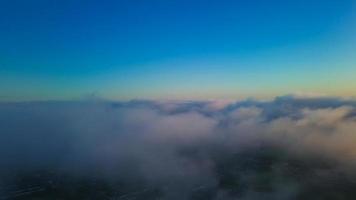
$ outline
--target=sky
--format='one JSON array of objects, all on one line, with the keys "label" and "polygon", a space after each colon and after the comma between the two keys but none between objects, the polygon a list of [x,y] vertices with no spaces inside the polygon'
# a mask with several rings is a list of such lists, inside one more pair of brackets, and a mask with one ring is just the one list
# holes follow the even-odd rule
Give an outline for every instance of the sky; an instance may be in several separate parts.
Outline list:
[{"label": "sky", "polygon": [[356,72],[356,31],[355,0],[269,0],[234,1],[222,0],[218,1],[176,0],[121,0],[117,1],[103,0],[70,0],[0,0],[0,101],[64,100],[68,100],[92,97],[118,100],[139,99],[210,99],[269,98],[275,96],[294,93],[336,96],[356,96],[356,80],[353,76]]}]

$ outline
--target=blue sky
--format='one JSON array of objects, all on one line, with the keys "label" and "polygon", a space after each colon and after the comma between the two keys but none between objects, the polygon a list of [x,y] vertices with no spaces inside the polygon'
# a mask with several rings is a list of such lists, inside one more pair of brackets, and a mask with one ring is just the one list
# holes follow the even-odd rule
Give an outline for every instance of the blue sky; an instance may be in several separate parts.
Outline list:
[{"label": "blue sky", "polygon": [[355,96],[356,82],[352,74],[356,73],[355,42],[354,34],[356,33],[355,0],[295,0],[285,1],[281,0],[223,1],[145,1],[141,0],[133,1],[95,1],[1,0],[0,8],[0,100],[25,100],[74,99],[93,94],[104,98],[117,99],[147,98],[160,99],[203,99],[255,97],[260,98],[297,92],[347,96]]}]

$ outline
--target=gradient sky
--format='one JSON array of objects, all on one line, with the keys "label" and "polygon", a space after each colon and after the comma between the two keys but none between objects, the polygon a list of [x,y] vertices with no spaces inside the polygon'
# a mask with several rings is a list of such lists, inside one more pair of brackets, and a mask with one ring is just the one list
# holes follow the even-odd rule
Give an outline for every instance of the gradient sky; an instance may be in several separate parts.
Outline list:
[{"label": "gradient sky", "polygon": [[153,0],[119,0],[115,1],[101,0],[94,1],[88,0],[0,0],[0,101],[11,101],[63,99],[74,99],[96,96],[104,98],[123,100],[137,98],[162,99],[224,99],[252,97],[263,98],[292,93],[337,95],[338,96],[356,96],[356,0],[237,0],[233,1]]}]

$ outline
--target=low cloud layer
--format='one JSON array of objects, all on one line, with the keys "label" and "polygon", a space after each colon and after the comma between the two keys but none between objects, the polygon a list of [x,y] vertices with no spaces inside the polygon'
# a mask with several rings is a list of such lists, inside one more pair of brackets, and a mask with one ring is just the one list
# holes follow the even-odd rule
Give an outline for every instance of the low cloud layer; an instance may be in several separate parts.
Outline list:
[{"label": "low cloud layer", "polygon": [[[289,96],[283,96],[267,102],[249,100],[237,102],[221,102],[217,101],[197,102],[170,102],[148,101],[115,102],[101,101],[61,102],[0,103],[0,189],[0,197],[9,198],[15,193],[7,187],[22,188],[26,176],[32,184],[46,185],[45,192],[38,192],[30,195],[44,195],[43,199],[55,197],[67,199],[198,199],[341,199],[353,199],[356,186],[356,101],[325,97],[316,97],[308,98]],[[86,188],[85,192],[80,192],[84,184]]]}]

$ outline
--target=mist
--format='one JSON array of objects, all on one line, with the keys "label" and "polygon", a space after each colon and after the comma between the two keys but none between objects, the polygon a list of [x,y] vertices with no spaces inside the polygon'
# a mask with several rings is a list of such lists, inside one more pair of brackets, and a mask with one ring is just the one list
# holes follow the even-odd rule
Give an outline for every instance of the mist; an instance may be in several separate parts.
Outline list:
[{"label": "mist", "polygon": [[[247,100],[234,102],[204,101],[147,101],[139,100],[124,102],[117,102],[102,100],[28,102],[18,103],[0,103],[0,199],[174,199],[351,199],[356,196],[356,147],[356,100],[333,97],[318,97],[282,96],[270,101]],[[37,187],[41,190],[24,194],[17,192],[30,187]]]}]

